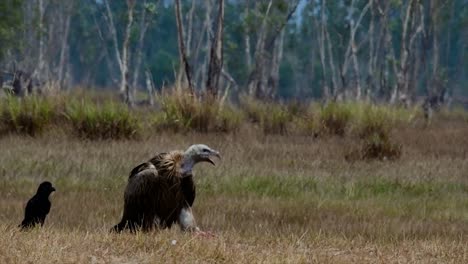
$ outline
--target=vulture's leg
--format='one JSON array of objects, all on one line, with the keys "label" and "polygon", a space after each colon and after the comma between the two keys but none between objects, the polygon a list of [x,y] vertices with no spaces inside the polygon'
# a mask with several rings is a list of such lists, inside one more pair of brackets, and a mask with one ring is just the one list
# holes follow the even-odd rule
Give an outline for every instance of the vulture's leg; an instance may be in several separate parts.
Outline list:
[{"label": "vulture's leg", "polygon": [[189,231],[193,232],[194,231],[198,231],[199,229],[196,225],[195,220],[193,216],[192,211],[190,207],[183,207],[179,215],[178,222],[178,223],[180,227],[183,231]]}]

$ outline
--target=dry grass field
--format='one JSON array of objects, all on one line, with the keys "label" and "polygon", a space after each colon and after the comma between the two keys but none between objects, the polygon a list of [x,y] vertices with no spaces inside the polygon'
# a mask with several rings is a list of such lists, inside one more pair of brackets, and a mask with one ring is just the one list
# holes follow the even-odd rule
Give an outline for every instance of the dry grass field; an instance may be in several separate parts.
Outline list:
[{"label": "dry grass field", "polygon": [[[57,133],[48,134],[35,138],[7,134],[0,139],[0,263],[320,263],[468,263],[468,126],[466,122],[445,121],[432,124],[426,128],[411,126],[394,129],[394,141],[403,146],[401,158],[394,161],[346,161],[344,157],[354,143],[352,139],[337,137],[276,136],[250,131],[234,134],[181,134],[159,133],[137,140],[86,141]],[[196,167],[197,198],[194,205],[194,213],[200,227],[213,233],[214,237],[204,237],[181,233],[177,228],[144,234],[109,234],[109,229],[120,220],[123,204],[123,192],[130,169],[159,152],[175,149],[184,149],[193,143],[205,143],[221,152],[223,157],[216,167],[203,164]],[[16,227],[22,219],[25,203],[35,192],[38,184],[44,180],[50,180],[58,190],[52,196],[52,208],[44,227],[20,233]]]}]

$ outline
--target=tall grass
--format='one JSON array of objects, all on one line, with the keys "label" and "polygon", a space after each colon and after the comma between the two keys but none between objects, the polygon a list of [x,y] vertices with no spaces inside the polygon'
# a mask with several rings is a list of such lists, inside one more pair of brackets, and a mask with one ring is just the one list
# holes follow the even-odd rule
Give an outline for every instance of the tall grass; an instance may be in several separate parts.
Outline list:
[{"label": "tall grass", "polygon": [[57,108],[52,101],[44,98],[34,97],[19,98],[10,96],[0,102],[0,133],[16,133],[34,136],[41,134],[51,123],[57,115]]},{"label": "tall grass", "polygon": [[140,136],[141,128],[141,120],[131,113],[129,109],[121,104],[108,101],[102,105],[93,104],[84,100],[79,102],[73,101],[66,106],[65,114],[71,125],[75,134],[81,138],[96,139],[133,139]]},{"label": "tall grass", "polygon": [[351,106],[353,110],[353,122],[351,130],[358,138],[360,145],[349,153],[345,154],[346,158],[351,160],[362,159],[394,160],[400,158],[402,151],[402,145],[393,142],[392,135],[391,137],[392,130],[396,125],[407,121],[408,115],[400,109],[396,108],[393,110],[392,108],[379,106],[368,104],[355,104]]},{"label": "tall grass", "polygon": [[219,132],[236,132],[243,121],[243,114],[231,105],[219,100],[203,100],[188,93],[176,90],[175,92],[164,92],[159,95],[158,100],[161,107],[161,113],[157,114],[152,122],[157,129],[169,129],[175,131]]},{"label": "tall grass", "polygon": [[[259,124],[264,134],[279,134],[283,135],[287,134],[289,129],[295,113],[300,111],[289,111],[288,107],[280,103],[264,102],[250,98],[251,97],[243,97],[241,104],[242,109],[246,112],[246,115],[251,122]],[[291,110],[295,110],[297,109],[291,108]]]},{"label": "tall grass", "polygon": [[333,135],[344,136],[347,128],[352,117],[353,112],[351,110],[350,105],[346,104],[329,103],[325,105],[320,109],[319,119],[320,121],[320,134],[329,134]]},{"label": "tall grass", "polygon": [[[384,105],[373,105],[362,102],[311,104],[296,102],[284,104],[285,103],[259,101],[249,97],[242,97],[238,106],[222,100],[207,100],[176,89],[170,92],[163,92],[157,95],[157,108],[131,109],[113,98],[87,97],[80,94],[73,96],[63,96],[59,98],[32,97],[20,98],[9,97],[0,101],[0,133],[16,133],[34,136],[40,135],[50,126],[67,131],[71,131],[80,138],[95,139],[134,139],[146,133],[157,131],[215,133],[238,133],[242,128],[249,127],[264,134],[294,135],[299,134],[317,136],[355,137],[368,143],[374,148],[382,142],[385,146],[392,142],[391,134],[395,127],[411,126],[422,116],[418,107],[408,109]],[[466,111],[458,109],[449,114],[443,112],[439,119],[450,120],[468,120]]]}]

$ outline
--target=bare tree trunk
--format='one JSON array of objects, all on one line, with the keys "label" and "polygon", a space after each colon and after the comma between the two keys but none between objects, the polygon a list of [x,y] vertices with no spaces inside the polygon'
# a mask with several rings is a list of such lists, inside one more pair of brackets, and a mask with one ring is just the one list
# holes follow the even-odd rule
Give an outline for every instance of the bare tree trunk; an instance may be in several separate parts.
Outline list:
[{"label": "bare tree trunk", "polygon": [[[262,23],[257,40],[257,44],[255,50],[255,65],[249,76],[247,87],[250,95],[259,98],[271,97],[271,94],[266,94],[268,81],[270,71],[267,70],[267,64],[268,60],[266,59],[267,53],[272,51],[276,42],[276,39],[292,16],[297,8],[299,2],[295,0],[295,2],[285,18],[279,26],[275,28],[275,31],[269,34],[268,34],[266,26],[267,19],[272,5],[272,0],[270,0],[265,14]],[[267,34],[269,36],[267,39]]]},{"label": "bare tree trunk", "polygon": [[285,30],[282,30],[279,37],[276,41],[273,53],[273,56],[271,66],[270,79],[269,88],[266,94],[272,99],[275,95],[279,85],[279,72],[283,56],[283,52],[284,40]]},{"label": "bare tree trunk", "polygon": [[[183,25],[181,19],[180,0],[176,0],[175,3],[175,12],[176,20],[178,35],[178,42],[180,61],[181,65],[184,65],[186,80],[187,78],[188,87],[189,91],[193,96],[194,94],[194,89],[192,83],[191,73],[191,69],[186,52],[186,50],[184,42],[184,30]],[[182,74],[180,71],[178,74]]]},{"label": "bare tree trunk", "polygon": [[192,1],[192,5],[190,10],[188,14],[188,22],[186,38],[187,38],[186,43],[187,43],[186,48],[187,46],[187,56],[190,57],[191,53],[191,48],[193,29],[193,16],[195,8],[195,5],[196,1]]},{"label": "bare tree trunk", "polygon": [[70,26],[71,16],[71,10],[73,7],[73,2],[71,2],[64,12],[66,17],[64,27],[64,32],[62,38],[61,46],[59,63],[58,70],[58,78],[60,89],[64,89],[65,69],[66,57],[66,53],[68,49],[68,38]]},{"label": "bare tree trunk", "polygon": [[38,60],[38,64],[37,69],[33,75],[35,77],[39,79],[43,79],[45,71],[45,57],[44,55],[45,51],[44,47],[45,43],[44,34],[44,17],[45,9],[43,0],[38,0],[39,22],[38,28],[39,36],[39,41]]},{"label": "bare tree trunk", "polygon": [[125,32],[124,39],[122,46],[122,51],[119,51],[116,29],[113,19],[113,16],[109,5],[108,0],[103,0],[106,8],[107,14],[108,27],[112,37],[114,45],[114,49],[116,58],[118,63],[121,75],[120,86],[119,90],[124,102],[131,106],[134,104],[132,96],[129,88],[128,81],[129,77],[128,66],[130,54],[129,53],[129,42],[132,24],[133,24],[133,12],[136,0],[127,0],[127,24]]},{"label": "bare tree trunk", "polygon": [[373,0],[369,0],[371,13],[371,19],[369,27],[369,58],[368,62],[367,85],[367,94],[369,95],[370,92],[374,90],[374,71],[376,70],[374,62],[376,57],[374,44],[375,46],[374,38],[375,40],[375,13],[374,9]]},{"label": "bare tree trunk", "polygon": [[336,72],[336,69],[334,61],[333,50],[332,43],[329,35],[328,30],[325,31],[326,35],[327,44],[328,52],[329,64],[331,73],[332,87],[332,93],[335,97],[339,88],[338,85],[338,84]]},{"label": "bare tree trunk", "polygon": [[[252,65],[251,55],[250,36],[250,29],[249,29],[247,24],[245,24],[244,27],[244,34],[245,54],[245,60],[248,73],[251,69]],[[245,16],[245,21],[249,13],[249,7],[250,1],[248,0],[246,2],[245,12],[244,10]]]},{"label": "bare tree trunk", "polygon": [[[411,50],[414,41],[417,36],[423,29],[422,24],[411,34],[410,20],[411,18],[415,19],[416,13],[415,9],[417,5],[414,0],[410,0],[405,13],[405,17],[403,23],[403,28],[401,42],[401,53],[398,72],[397,73],[397,91],[393,92],[397,97],[398,93],[402,93],[406,94],[408,90],[409,81],[408,76],[408,66],[409,68],[408,60]],[[423,19],[421,19],[421,23],[423,23]],[[419,15],[422,17],[422,13]],[[409,38],[409,43],[407,42]]]},{"label": "bare tree trunk", "polygon": [[122,49],[122,66],[121,64],[122,72],[122,77],[121,81],[120,90],[121,94],[124,94],[125,102],[130,105],[133,105],[134,103],[132,94],[128,84],[129,78],[129,74],[128,67],[130,59],[129,41],[130,39],[131,29],[133,22],[133,12],[136,0],[127,0],[128,11],[127,18],[128,19]]},{"label": "bare tree trunk", "polygon": [[439,48],[439,44],[437,34],[438,36],[438,29],[437,24],[436,17],[435,4],[435,0],[431,0],[431,10],[432,8],[431,16],[431,20],[433,20],[431,24],[432,28],[432,76],[431,80],[432,84],[430,85],[431,89],[431,91],[430,95],[434,95],[437,94],[438,87],[439,81],[439,53],[440,55]]},{"label": "bare tree trunk", "polygon": [[154,94],[153,96],[154,88],[154,83],[151,76],[151,73],[148,68],[147,70],[146,68],[145,72],[146,82],[146,86],[148,93],[149,101],[149,105],[153,106],[154,104]]},{"label": "bare tree trunk", "polygon": [[[193,50],[194,52],[193,61],[199,61],[199,55],[202,50],[202,44],[206,44],[208,46],[212,38],[212,23],[211,18],[212,4],[212,0],[208,1],[205,1],[205,19],[203,23],[203,26],[196,45]],[[208,55],[203,57],[203,62],[201,67],[197,67],[195,74],[195,79],[194,83],[199,85],[203,89],[207,88],[205,86],[206,83],[208,62],[209,58]]]},{"label": "bare tree trunk", "polygon": [[[113,69],[113,68],[108,48],[107,49],[106,41],[103,34],[98,22],[94,13],[93,14],[93,20],[97,29],[98,34],[101,41],[102,48],[107,67],[109,72],[109,76],[111,81],[113,85],[118,85],[118,80]],[[120,63],[118,66],[120,72]]]},{"label": "bare tree trunk", "polygon": [[270,0],[265,14],[258,34],[257,41],[255,49],[255,65],[253,70],[250,74],[248,82],[248,87],[249,95],[256,97],[261,97],[260,92],[262,90],[261,86],[262,84],[262,80],[264,73],[263,65],[264,55],[265,40],[267,32],[266,31],[266,21],[269,14],[272,3],[272,0]]},{"label": "bare tree trunk", "polygon": [[353,41],[352,48],[352,56],[353,66],[355,74],[356,92],[355,96],[357,101],[361,99],[362,90],[360,80],[360,71],[357,56],[357,47],[355,41],[354,36],[353,34],[353,38],[352,43]]},{"label": "bare tree trunk", "polygon": [[327,100],[329,99],[330,95],[329,87],[328,87],[326,75],[325,50],[325,36],[326,38],[325,32],[326,22],[325,18],[326,0],[322,0],[321,8],[320,25],[319,45],[319,49],[320,59],[322,70],[322,81],[323,97]]},{"label": "bare tree trunk", "polygon": [[223,35],[224,13],[224,0],[218,0],[218,16],[217,18],[215,35],[212,42],[210,56],[210,61],[208,70],[207,83],[206,82],[207,92],[214,98],[216,98],[218,93],[219,87],[219,78],[221,74],[223,65]]},{"label": "bare tree trunk", "polygon": [[[107,15],[106,17],[108,29],[111,34],[111,35],[113,42],[114,49],[115,55],[119,68],[119,69],[121,76],[124,74],[122,70],[122,64],[121,53],[120,53],[118,45],[116,28],[113,19],[113,15],[109,5],[108,0],[103,0],[104,3],[106,8]],[[105,47],[105,42],[103,42],[103,43]]]},{"label": "bare tree trunk", "polygon": [[139,74],[141,66],[143,54],[144,42],[145,35],[149,25],[149,21],[147,18],[146,6],[147,2],[148,1],[144,0],[142,9],[140,25],[139,24],[140,32],[136,52],[137,56],[134,68],[134,72],[132,86],[132,94],[135,98],[136,88],[138,85]]},{"label": "bare tree trunk", "polygon": [[349,20],[350,36],[349,43],[345,54],[345,58],[341,69],[341,73],[342,85],[343,89],[346,89],[346,75],[349,64],[349,58],[351,58],[353,63],[353,68],[355,73],[356,83],[356,99],[360,100],[361,94],[361,88],[360,79],[359,66],[357,58],[357,46],[355,41],[355,37],[357,30],[359,27],[363,18],[369,9],[371,4],[369,1],[362,10],[357,21],[355,23],[353,18],[354,6],[354,0],[352,0],[350,5],[349,12],[348,17],[349,15]]}]

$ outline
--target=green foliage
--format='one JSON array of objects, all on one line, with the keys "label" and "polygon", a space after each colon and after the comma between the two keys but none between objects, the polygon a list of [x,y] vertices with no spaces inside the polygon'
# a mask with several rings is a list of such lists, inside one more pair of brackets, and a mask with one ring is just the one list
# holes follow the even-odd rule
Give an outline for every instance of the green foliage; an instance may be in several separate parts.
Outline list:
[{"label": "green foliage", "polygon": [[134,115],[133,115],[125,105],[111,102],[105,102],[102,106],[83,100],[84,101],[70,103],[66,108],[65,114],[72,126],[77,136],[88,139],[132,139],[136,138],[140,135],[141,121]]},{"label": "green foliage", "polygon": [[0,3],[0,60],[8,48],[14,47],[19,43],[18,39],[20,30],[22,26],[22,8],[23,0],[2,0]]},{"label": "green foliage", "polygon": [[54,118],[56,114],[56,109],[50,100],[44,98],[32,97],[21,98],[11,97],[7,97],[0,105],[1,112],[0,115],[0,131],[3,133],[13,133],[26,134],[32,136],[40,135],[51,122]]}]

